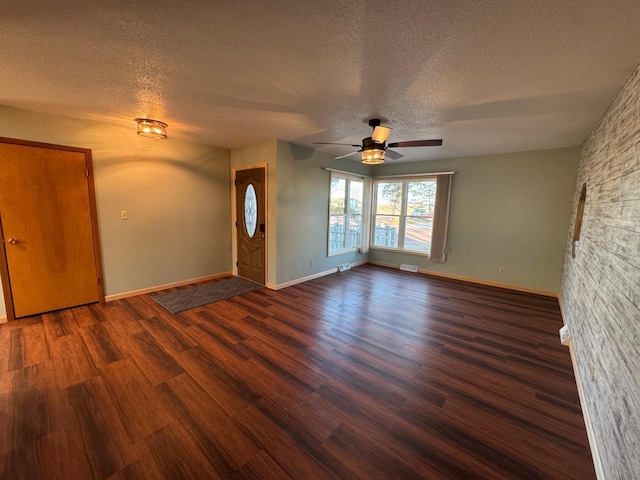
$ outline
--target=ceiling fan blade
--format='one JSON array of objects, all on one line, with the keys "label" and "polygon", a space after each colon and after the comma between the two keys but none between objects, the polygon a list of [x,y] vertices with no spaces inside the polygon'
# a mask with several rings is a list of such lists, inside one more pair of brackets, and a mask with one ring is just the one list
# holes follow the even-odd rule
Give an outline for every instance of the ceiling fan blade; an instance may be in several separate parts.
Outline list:
[{"label": "ceiling fan blade", "polygon": [[361,147],[361,144],[351,144],[345,143],[325,142],[312,142],[313,144],[324,145],[343,145],[355,147]]},{"label": "ceiling fan blade", "polygon": [[340,159],[348,157],[357,153],[361,152],[363,150],[360,150],[352,152],[339,156],[338,156],[333,159]]},{"label": "ceiling fan blade", "polygon": [[385,152],[385,156],[392,160],[397,160],[404,157],[405,156],[398,152],[395,152],[397,151],[387,149]]},{"label": "ceiling fan blade", "polygon": [[371,139],[375,142],[381,144],[385,142],[391,134],[392,128],[382,126],[378,125],[379,126],[375,126]]},{"label": "ceiling fan blade", "polygon": [[431,140],[419,140],[413,141],[397,142],[388,144],[388,147],[392,148],[405,147],[412,147],[435,146],[441,146],[443,142],[442,139],[433,139]]}]

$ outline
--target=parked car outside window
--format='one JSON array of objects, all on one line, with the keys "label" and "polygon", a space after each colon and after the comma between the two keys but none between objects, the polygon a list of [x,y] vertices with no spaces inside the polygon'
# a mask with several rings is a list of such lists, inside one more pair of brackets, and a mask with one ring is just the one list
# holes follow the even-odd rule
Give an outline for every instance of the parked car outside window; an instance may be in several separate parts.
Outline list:
[{"label": "parked car outside window", "polygon": [[423,208],[417,208],[419,209],[414,209],[410,214],[410,215],[415,216],[423,216],[432,217],[434,213]]}]

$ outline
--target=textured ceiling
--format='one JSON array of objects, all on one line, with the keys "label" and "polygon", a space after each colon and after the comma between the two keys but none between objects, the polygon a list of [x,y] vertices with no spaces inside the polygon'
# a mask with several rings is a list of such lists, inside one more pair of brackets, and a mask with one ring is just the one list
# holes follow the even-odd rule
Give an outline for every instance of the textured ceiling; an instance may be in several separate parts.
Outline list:
[{"label": "textured ceiling", "polygon": [[170,135],[231,149],[268,138],[277,138],[338,155],[351,151],[350,147],[311,145],[315,141],[358,143],[371,132],[365,120],[381,116],[394,129],[389,142],[443,137],[443,147],[402,148],[406,160],[454,157],[579,145],[583,142],[640,61],[640,2],[636,0],[451,0],[429,1],[318,0],[222,1],[111,0],[101,1],[0,0],[0,104],[129,126],[134,131],[133,117],[147,116],[168,122]]}]

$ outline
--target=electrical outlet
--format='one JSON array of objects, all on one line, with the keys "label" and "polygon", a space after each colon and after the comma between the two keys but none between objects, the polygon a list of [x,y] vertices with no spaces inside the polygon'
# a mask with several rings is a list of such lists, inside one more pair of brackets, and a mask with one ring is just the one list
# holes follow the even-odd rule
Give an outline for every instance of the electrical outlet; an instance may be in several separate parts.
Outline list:
[{"label": "electrical outlet", "polygon": [[314,263],[314,261],[315,260],[311,259],[309,261],[309,266],[312,267],[313,267]]},{"label": "electrical outlet", "polygon": [[504,274],[506,270],[505,267],[500,267],[499,270],[499,274]]}]

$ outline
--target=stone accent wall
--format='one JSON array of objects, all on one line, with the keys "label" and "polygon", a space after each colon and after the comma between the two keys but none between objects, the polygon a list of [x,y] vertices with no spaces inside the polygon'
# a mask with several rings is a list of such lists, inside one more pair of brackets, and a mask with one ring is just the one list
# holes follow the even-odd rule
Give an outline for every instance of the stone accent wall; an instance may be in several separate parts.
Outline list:
[{"label": "stone accent wall", "polygon": [[[603,472],[607,479],[625,479],[640,478],[640,68],[638,68],[601,121],[583,145],[575,193],[572,220],[566,251],[562,288],[563,313],[571,331],[578,370]],[[579,248],[574,259],[571,255],[571,244],[580,189],[586,181],[587,193]]]}]

